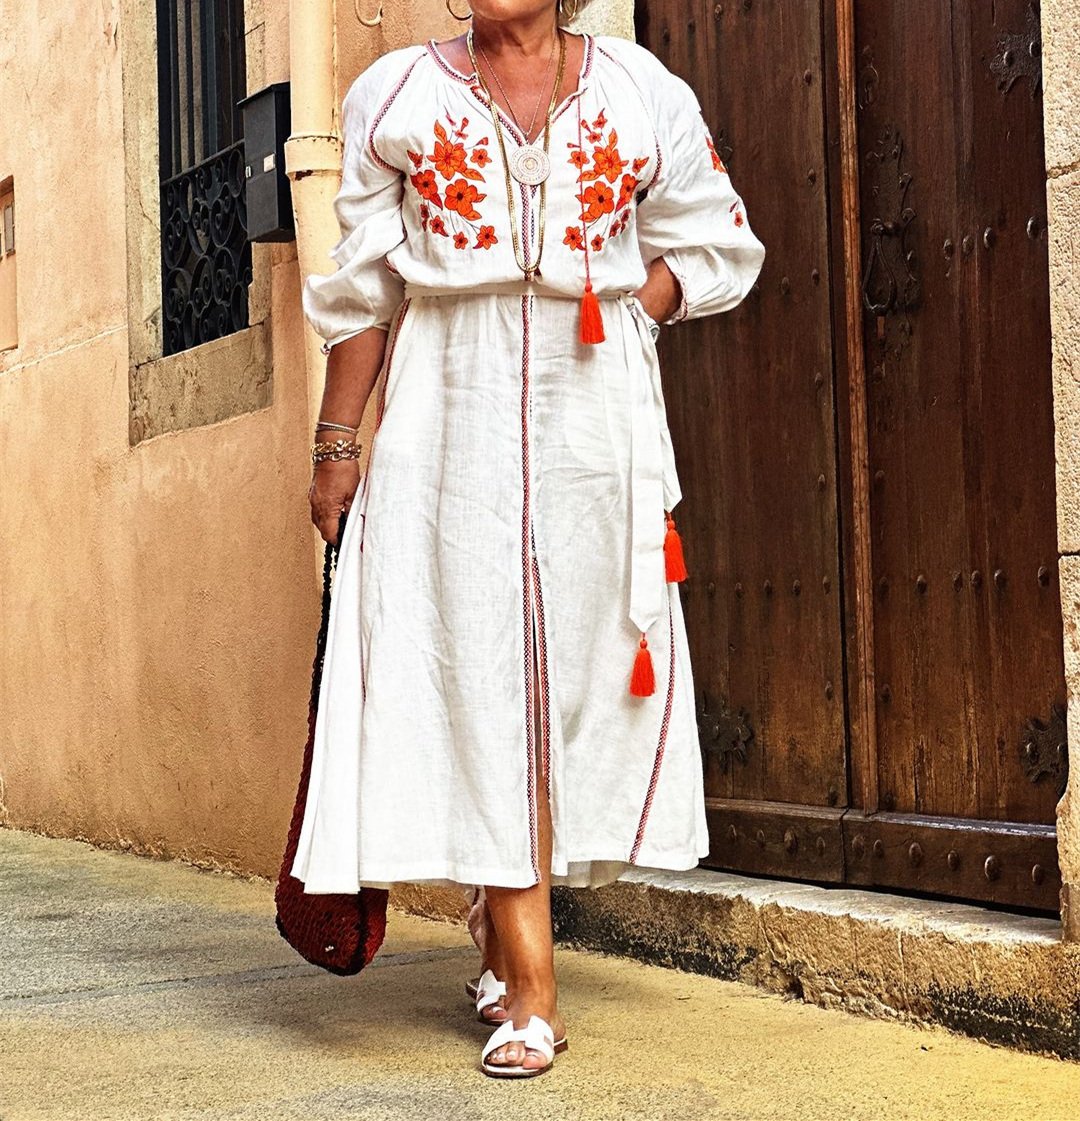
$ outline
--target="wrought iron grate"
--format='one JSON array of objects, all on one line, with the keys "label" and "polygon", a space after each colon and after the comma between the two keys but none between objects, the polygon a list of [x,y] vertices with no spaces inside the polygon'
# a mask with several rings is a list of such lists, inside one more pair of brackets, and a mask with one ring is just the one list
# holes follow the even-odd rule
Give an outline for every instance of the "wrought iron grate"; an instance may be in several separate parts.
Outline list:
[{"label": "wrought iron grate", "polygon": [[236,106],[246,91],[243,0],[157,0],[163,333],[163,352],[169,355],[242,329],[248,325],[247,294],[251,281],[251,249],[247,236],[241,111]]},{"label": "wrought iron grate", "polygon": [[166,355],[242,330],[248,323],[248,290],[252,274],[251,247],[247,237],[245,208],[243,144],[242,140],[200,164],[162,184],[162,258],[164,344]]}]

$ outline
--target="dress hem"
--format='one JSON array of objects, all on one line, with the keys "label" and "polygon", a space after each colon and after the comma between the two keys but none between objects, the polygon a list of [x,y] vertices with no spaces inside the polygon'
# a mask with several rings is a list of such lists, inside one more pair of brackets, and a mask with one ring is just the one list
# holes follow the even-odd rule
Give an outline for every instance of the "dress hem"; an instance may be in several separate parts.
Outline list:
[{"label": "dress hem", "polygon": [[[351,894],[363,888],[388,889],[397,884],[419,885],[468,890],[480,885],[516,889],[532,887],[537,882],[531,868],[525,873],[508,872],[504,869],[437,868],[429,866],[388,875],[367,877],[348,883],[325,881],[314,889],[309,889],[305,880],[305,894]],[[692,870],[709,854],[707,846],[695,856],[649,853],[641,854],[632,862],[624,856],[595,856],[587,860],[570,860],[565,862],[568,871],[552,875],[552,885],[559,887],[598,887],[613,883],[629,870],[679,872]],[[610,866],[593,879],[592,868],[605,865]]]}]

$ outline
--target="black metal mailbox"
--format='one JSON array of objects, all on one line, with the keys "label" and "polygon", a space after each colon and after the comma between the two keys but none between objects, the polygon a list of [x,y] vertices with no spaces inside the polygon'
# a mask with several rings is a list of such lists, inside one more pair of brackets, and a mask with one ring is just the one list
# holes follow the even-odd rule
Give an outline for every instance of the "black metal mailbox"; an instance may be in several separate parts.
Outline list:
[{"label": "black metal mailbox", "polygon": [[284,145],[290,133],[290,86],[287,81],[269,85],[238,102],[242,112],[243,124],[246,190],[247,229],[250,241],[287,241],[295,239],[295,231],[291,199],[291,186],[285,170]]}]

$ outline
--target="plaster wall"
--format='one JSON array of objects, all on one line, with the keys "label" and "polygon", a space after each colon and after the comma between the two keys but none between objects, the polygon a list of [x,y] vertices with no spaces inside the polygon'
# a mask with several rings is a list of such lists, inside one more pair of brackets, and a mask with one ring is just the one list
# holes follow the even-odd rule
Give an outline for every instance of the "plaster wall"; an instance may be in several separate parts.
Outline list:
[{"label": "plaster wall", "polygon": [[1075,0],[1044,0],[1041,9],[1050,265],[1050,280],[1056,439],[1059,566],[1065,645],[1065,663],[1068,700],[1068,738],[1073,747],[1074,761],[1067,790],[1058,807],[1059,862],[1062,872],[1062,918],[1065,937],[1080,941],[1080,776],[1075,761],[1080,735],[1080,74],[1075,63],[1080,54],[1080,4]]},{"label": "plaster wall", "polygon": [[[266,288],[274,370],[265,408],[131,445],[129,373],[142,337],[129,321],[129,235],[125,200],[141,199],[147,223],[157,226],[156,205],[134,191],[124,145],[139,121],[123,108],[148,109],[156,100],[156,83],[125,84],[124,61],[152,63],[153,43],[132,35],[121,0],[74,6],[22,5],[5,0],[0,48],[0,178],[15,177],[19,225],[18,348],[0,355],[0,612],[0,822],[260,873],[274,870],[296,780],[317,614],[307,507],[307,433],[295,264],[288,245],[262,255],[257,282]],[[288,43],[283,19],[263,20],[260,4],[249,4],[249,57],[257,86],[281,76]],[[210,378],[193,378],[187,392],[212,397],[219,389]],[[156,180],[156,141],[140,163],[145,177]]]}]

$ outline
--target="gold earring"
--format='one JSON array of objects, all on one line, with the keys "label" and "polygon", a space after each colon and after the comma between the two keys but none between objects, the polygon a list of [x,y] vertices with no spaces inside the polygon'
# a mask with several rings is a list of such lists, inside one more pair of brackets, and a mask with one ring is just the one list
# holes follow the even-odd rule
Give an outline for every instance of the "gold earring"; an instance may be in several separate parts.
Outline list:
[{"label": "gold earring", "polygon": [[468,14],[463,16],[458,15],[453,9],[451,5],[451,0],[446,0],[446,8],[450,15],[457,20],[463,22],[470,20],[472,17],[471,9]]},{"label": "gold earring", "polygon": [[559,15],[567,23],[572,22],[577,18],[579,6],[578,0],[574,0],[572,5],[568,2],[564,2],[564,0],[558,0]]}]

